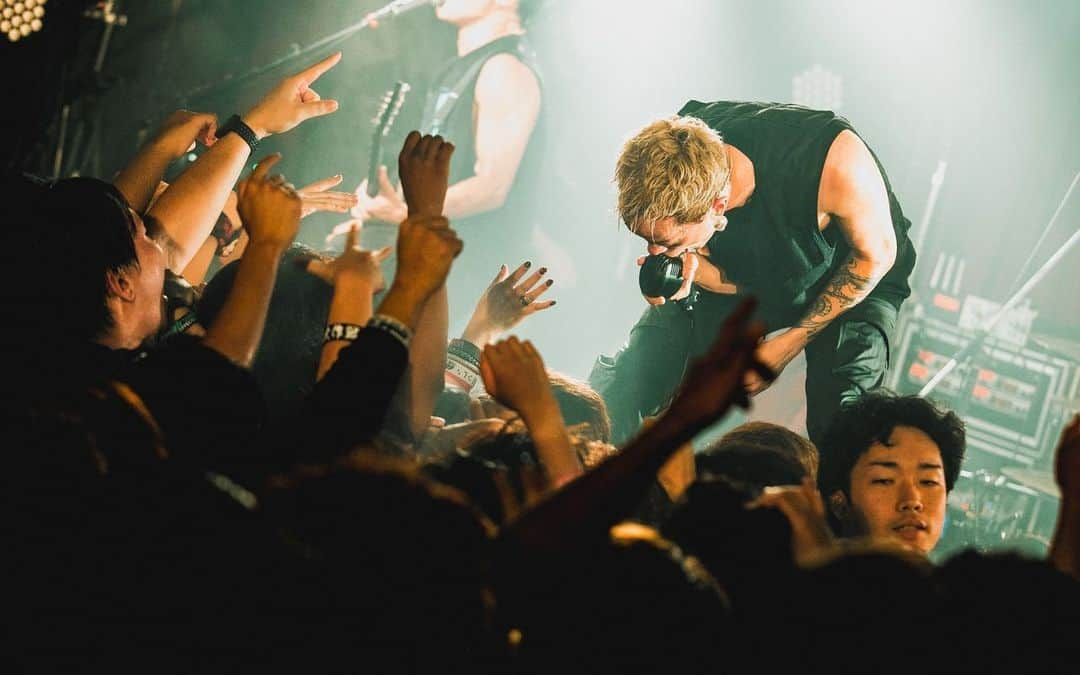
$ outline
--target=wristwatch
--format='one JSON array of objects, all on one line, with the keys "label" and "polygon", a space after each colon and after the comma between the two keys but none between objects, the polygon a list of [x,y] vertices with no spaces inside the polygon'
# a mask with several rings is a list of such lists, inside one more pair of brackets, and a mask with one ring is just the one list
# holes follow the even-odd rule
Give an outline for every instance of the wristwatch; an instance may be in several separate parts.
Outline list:
[{"label": "wristwatch", "polygon": [[216,131],[216,137],[220,139],[230,132],[234,132],[244,140],[249,146],[253,154],[259,143],[258,135],[244,122],[239,115],[233,115],[221,126]]}]

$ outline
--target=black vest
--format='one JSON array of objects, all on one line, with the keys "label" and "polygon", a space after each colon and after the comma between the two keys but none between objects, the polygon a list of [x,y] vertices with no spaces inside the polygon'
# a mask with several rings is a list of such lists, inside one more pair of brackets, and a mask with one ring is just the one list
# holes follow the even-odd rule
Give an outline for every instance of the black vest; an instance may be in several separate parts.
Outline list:
[{"label": "black vest", "polygon": [[[832,112],[813,110],[793,105],[723,101],[711,103],[690,101],[678,113],[698,118],[722,134],[724,140],[748,156],[754,165],[755,189],[747,204],[728,212],[728,228],[709,239],[709,253],[735,283],[757,296],[772,327],[789,326],[798,321],[851,251],[836,226],[819,231],[817,221],[819,187],[826,156],[838,133],[853,129],[848,121]],[[911,292],[907,280],[915,264],[915,253],[907,234],[911,223],[903,214],[884,169],[875,157],[887,191],[897,243],[897,257],[892,268],[870,294],[897,309]]]}]

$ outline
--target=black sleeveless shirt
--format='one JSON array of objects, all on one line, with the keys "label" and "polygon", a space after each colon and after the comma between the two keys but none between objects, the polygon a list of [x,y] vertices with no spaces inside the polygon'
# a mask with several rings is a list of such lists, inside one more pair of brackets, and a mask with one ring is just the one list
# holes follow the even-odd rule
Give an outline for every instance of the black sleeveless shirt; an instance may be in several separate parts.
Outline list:
[{"label": "black sleeveless shirt", "polygon": [[[421,127],[424,134],[439,134],[455,145],[450,178],[450,185],[473,176],[476,159],[476,143],[474,123],[475,89],[482,68],[487,61],[498,54],[510,53],[531,69],[539,83],[541,79],[534,52],[525,35],[510,35],[495,40],[452,61],[435,77],[427,93]],[[536,136],[541,127],[539,117],[515,179],[515,185],[527,184],[531,178],[528,174],[535,162],[536,148],[542,145]]]},{"label": "black sleeveless shirt", "polygon": [[[544,147],[546,143],[543,103],[510,191],[501,207],[454,220],[453,226],[465,242],[464,251],[455,262],[449,281],[452,326],[461,318],[458,314],[471,308],[497,271],[501,262],[513,267],[536,254],[531,247],[530,233],[541,224],[538,202],[543,176]],[[450,174],[450,185],[474,176],[477,156],[474,113],[476,84],[483,66],[492,58],[508,52],[531,69],[542,89],[542,80],[531,45],[525,35],[510,35],[495,40],[452,61],[434,78],[427,95],[421,128],[424,133],[438,133],[455,145]]]},{"label": "black sleeveless shirt", "polygon": [[[709,103],[689,101],[678,114],[699,118],[721,133],[725,141],[744,153],[753,162],[756,188],[746,204],[727,213],[728,225],[724,231],[716,233],[709,241],[710,256],[743,291],[757,295],[764,315],[769,317],[770,328],[795,324],[849,255],[851,249],[835,226],[820,232],[817,219],[820,181],[827,153],[838,134],[845,130],[854,131],[849,122],[833,113],[784,104],[724,101]],[[897,309],[911,292],[907,281],[915,262],[915,252],[907,234],[911,223],[904,215],[881,164],[874,155],[888,194],[897,247],[895,264],[869,295]]]}]

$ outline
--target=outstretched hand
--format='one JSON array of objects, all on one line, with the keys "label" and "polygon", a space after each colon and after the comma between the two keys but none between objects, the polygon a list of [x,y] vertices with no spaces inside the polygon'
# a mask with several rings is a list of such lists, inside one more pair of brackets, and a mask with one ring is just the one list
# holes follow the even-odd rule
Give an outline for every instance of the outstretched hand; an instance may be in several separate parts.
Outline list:
[{"label": "outstretched hand", "polygon": [[480,365],[480,369],[485,389],[495,400],[525,417],[539,405],[547,404],[554,400],[546,370],[538,352],[529,341],[520,341],[515,337],[484,347]]},{"label": "outstretched hand", "polygon": [[444,141],[441,136],[421,136],[419,132],[413,130],[406,138],[399,156],[399,176],[401,180],[402,189],[409,216],[441,216],[448,186],[450,160],[455,148],[452,144]]},{"label": "outstretched hand", "polygon": [[391,247],[385,247],[376,251],[362,250],[359,244],[360,225],[355,222],[346,237],[345,247],[342,253],[335,259],[328,261],[316,258],[309,261],[306,266],[306,271],[335,286],[342,281],[360,283],[369,288],[373,294],[382,290],[385,283],[379,264],[391,254]]},{"label": "outstretched hand", "polygon": [[343,177],[340,174],[316,181],[297,190],[302,202],[302,218],[317,212],[328,212],[345,213],[357,205],[358,199],[356,194],[349,192],[331,191],[331,188],[335,187],[343,181]]},{"label": "outstretched hand", "polygon": [[526,261],[511,274],[504,264],[478,302],[463,334],[462,338],[482,347],[518,324],[528,316],[549,308],[556,304],[555,300],[538,301],[539,297],[553,285],[554,279],[542,280],[548,269],[543,267],[521,281],[532,264]]},{"label": "outstretched hand", "polygon": [[298,232],[301,209],[301,200],[295,189],[279,174],[268,176],[270,170],[281,158],[281,154],[273,154],[261,160],[249,177],[238,185],[238,210],[250,240],[249,246],[268,245],[278,248],[282,253],[290,245]]},{"label": "outstretched hand", "polygon": [[338,109],[338,102],[334,100],[324,100],[311,86],[320,77],[336,65],[341,59],[343,53],[337,52],[300,72],[285,78],[242,118],[260,139],[268,135],[287,132],[306,120],[332,113]]},{"label": "outstretched hand", "polygon": [[759,321],[750,321],[757,302],[748,296],[724,322],[717,340],[709,351],[690,366],[680,392],[671,405],[667,416],[678,419],[680,423],[693,426],[709,424],[719,418],[734,404],[744,408],[749,406],[749,396],[744,384],[744,374],[752,369],[769,381],[775,377],[771,370],[757,359],[755,351],[765,331],[765,326]]},{"label": "outstretched hand", "polygon": [[419,298],[425,299],[444,285],[453,261],[463,248],[463,244],[444,217],[409,217],[399,227],[397,246],[397,267],[394,284],[398,286],[407,287]]},{"label": "outstretched hand", "polygon": [[810,564],[832,551],[835,545],[835,541],[826,521],[824,503],[812,479],[806,476],[801,485],[767,487],[758,498],[748,504],[746,508],[774,508],[783,513],[790,522],[792,533],[792,548],[795,562],[801,565]]}]

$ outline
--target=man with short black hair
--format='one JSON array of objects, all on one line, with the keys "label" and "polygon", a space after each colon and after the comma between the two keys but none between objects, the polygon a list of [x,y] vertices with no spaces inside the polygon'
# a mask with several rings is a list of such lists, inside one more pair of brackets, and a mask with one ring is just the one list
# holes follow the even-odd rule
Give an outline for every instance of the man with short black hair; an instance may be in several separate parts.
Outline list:
[{"label": "man with short black hair", "polygon": [[896,542],[922,553],[929,553],[939,541],[944,523],[947,496],[958,478],[966,444],[964,424],[954,412],[941,410],[925,399],[873,391],[837,413],[825,436],[817,485],[827,503],[830,521],[839,534],[846,536],[864,536]]}]

